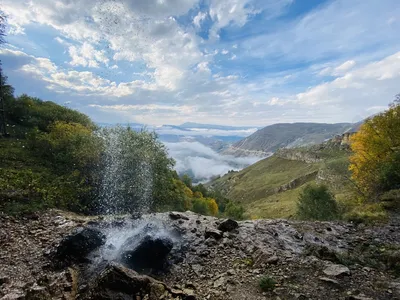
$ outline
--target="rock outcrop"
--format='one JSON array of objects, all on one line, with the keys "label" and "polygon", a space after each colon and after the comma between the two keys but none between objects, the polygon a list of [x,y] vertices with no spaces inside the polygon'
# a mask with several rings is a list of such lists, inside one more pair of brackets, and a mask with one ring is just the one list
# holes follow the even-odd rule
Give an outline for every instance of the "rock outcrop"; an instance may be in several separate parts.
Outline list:
[{"label": "rock outcrop", "polygon": [[[129,217],[109,221],[89,219],[56,211],[50,211],[39,215],[38,219],[16,219],[0,215],[0,299],[201,299],[383,299],[400,299],[400,281],[396,275],[400,267],[400,223],[394,219],[391,223],[372,227],[334,222],[304,222],[280,220],[265,220],[243,221],[237,223],[187,212],[171,218],[169,213],[149,215],[134,221]],[[143,224],[163,224],[162,230],[154,226],[143,234],[155,238],[169,236],[174,244],[165,259],[170,267],[149,277],[141,271],[134,271],[129,266],[105,255],[111,245],[110,240],[117,235],[129,239],[129,232],[145,231]],[[106,229],[106,243],[89,254],[90,260],[82,260],[61,270],[52,268],[55,252],[66,236],[70,236],[79,227],[100,230]],[[259,286],[259,282],[266,277],[272,284],[265,292]],[[115,250],[118,255],[118,244],[114,243]],[[149,257],[156,255],[149,250]]]}]

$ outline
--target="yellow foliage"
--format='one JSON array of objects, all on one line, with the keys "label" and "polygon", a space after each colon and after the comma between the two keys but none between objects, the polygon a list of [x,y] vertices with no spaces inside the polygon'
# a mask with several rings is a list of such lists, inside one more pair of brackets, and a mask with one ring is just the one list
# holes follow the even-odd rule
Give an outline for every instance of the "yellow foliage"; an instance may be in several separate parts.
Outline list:
[{"label": "yellow foliage", "polygon": [[185,187],[184,190],[185,195],[190,198],[194,197],[193,196],[193,193],[191,189],[187,187]]},{"label": "yellow foliage", "polygon": [[215,199],[211,198],[207,198],[207,202],[208,210],[210,214],[210,215],[215,216],[219,215],[218,214],[219,209]]},{"label": "yellow foliage", "polygon": [[381,185],[380,171],[382,166],[391,162],[394,153],[398,153],[400,149],[400,104],[392,107],[388,110],[366,121],[361,127],[358,133],[354,134],[351,139],[351,147],[353,154],[350,158],[350,164],[349,168],[352,172],[352,178],[356,181],[358,185],[367,195],[375,197],[380,191]]}]

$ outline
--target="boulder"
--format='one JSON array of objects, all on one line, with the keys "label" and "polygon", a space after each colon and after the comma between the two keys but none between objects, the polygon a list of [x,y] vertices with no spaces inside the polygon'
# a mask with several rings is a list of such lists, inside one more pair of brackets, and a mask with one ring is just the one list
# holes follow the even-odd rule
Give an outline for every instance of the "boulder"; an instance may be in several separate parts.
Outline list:
[{"label": "boulder", "polygon": [[350,271],[349,268],[343,265],[336,264],[332,264],[323,270],[323,273],[328,276],[336,276],[334,277],[345,275],[350,275]]},{"label": "boulder", "polygon": [[156,300],[165,298],[168,299],[179,296],[182,299],[188,300],[191,299],[195,299],[194,292],[189,290],[175,292],[165,284],[150,277],[145,275],[140,275],[136,272],[121,265],[116,263],[110,263],[105,269],[94,281],[90,286],[89,291],[81,299],[96,299],[101,300],[124,299],[141,299]]},{"label": "boulder", "polygon": [[165,285],[148,276],[140,275],[136,272],[116,263],[110,263],[105,269],[95,280],[91,286],[88,293],[83,299],[97,299],[101,300],[116,299],[132,299],[133,295],[140,296],[141,299],[146,296],[151,300],[158,299],[165,293]]},{"label": "boulder", "polygon": [[180,219],[184,220],[188,220],[190,219],[186,216],[180,213],[176,212],[171,212],[170,211],[169,216],[172,220],[180,220]]},{"label": "boulder", "polygon": [[75,230],[72,234],[65,237],[61,242],[57,248],[55,255],[56,259],[63,261],[82,262],[87,262],[87,255],[101,246],[105,244],[106,240],[106,236],[100,231],[96,229],[87,227],[86,228],[80,227]]},{"label": "boulder", "polygon": [[168,255],[171,251],[173,247],[173,243],[171,239],[167,237],[154,237],[147,234],[140,242],[135,249],[126,251],[122,255],[122,262],[132,269],[139,271],[152,269],[159,270],[163,270]]},{"label": "boulder", "polygon": [[205,239],[207,239],[211,237],[215,239],[221,239],[223,236],[223,232],[221,231],[220,230],[207,228],[205,231]]},{"label": "boulder", "polygon": [[232,231],[240,226],[239,225],[235,220],[229,219],[227,219],[225,220],[219,224],[218,229],[219,230],[223,232],[228,232]]}]

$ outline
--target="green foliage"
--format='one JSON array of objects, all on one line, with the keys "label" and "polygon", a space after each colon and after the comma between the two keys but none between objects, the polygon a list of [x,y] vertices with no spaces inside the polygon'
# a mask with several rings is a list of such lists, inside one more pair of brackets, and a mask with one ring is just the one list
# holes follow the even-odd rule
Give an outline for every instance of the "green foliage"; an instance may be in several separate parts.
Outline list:
[{"label": "green foliage", "polygon": [[18,124],[25,127],[33,128],[37,127],[41,131],[49,131],[49,126],[56,122],[77,123],[82,125],[90,129],[94,129],[96,127],[89,117],[77,111],[59,105],[50,101],[43,101],[37,98],[32,97],[25,95],[23,95],[17,98],[11,97],[6,97],[5,104],[6,115],[8,120],[11,124]]},{"label": "green foliage", "polygon": [[312,185],[307,185],[301,194],[298,200],[297,207],[297,214],[298,218],[306,220],[333,220],[339,217],[337,204],[333,196],[325,185],[314,186]]},{"label": "green foliage", "polygon": [[277,283],[276,282],[273,278],[267,275],[265,275],[261,277],[259,281],[259,286],[261,289],[261,290],[265,292],[274,290]]},{"label": "green foliage", "polygon": [[355,207],[355,208],[345,214],[344,217],[347,221],[353,222],[359,224],[357,223],[373,224],[387,221],[388,217],[387,213],[384,208],[382,204],[378,203],[366,203]]},{"label": "green foliage", "polygon": [[225,210],[225,215],[230,218],[236,219],[237,220],[241,220],[243,219],[244,209],[242,206],[231,201],[226,205]]},{"label": "green foliage", "polygon": [[182,179],[182,181],[187,187],[192,188],[192,179],[188,174],[184,174],[182,177],[181,181]]},{"label": "green foliage", "polygon": [[[104,142],[105,154],[105,161],[111,163],[112,161],[119,162],[115,165],[118,175],[114,178],[106,178],[103,180],[112,180],[115,188],[114,195],[112,201],[113,207],[110,208],[112,212],[119,213],[133,212],[137,209],[144,194],[148,193],[148,189],[152,188],[150,197],[154,200],[154,208],[156,209],[171,204],[171,195],[177,187],[173,181],[173,173],[172,168],[175,162],[167,156],[167,151],[164,145],[157,138],[156,133],[144,131],[137,132],[129,128],[117,127],[110,128],[103,128],[100,134]],[[101,196],[105,197],[109,197],[108,190],[101,191]],[[104,189],[108,186],[103,184]]]}]

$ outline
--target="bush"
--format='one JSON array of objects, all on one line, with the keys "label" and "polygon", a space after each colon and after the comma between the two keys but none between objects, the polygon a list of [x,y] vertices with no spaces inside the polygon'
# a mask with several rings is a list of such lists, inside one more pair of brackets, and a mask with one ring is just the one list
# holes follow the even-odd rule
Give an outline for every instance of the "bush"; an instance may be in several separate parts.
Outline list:
[{"label": "bush", "polygon": [[324,185],[315,186],[311,185],[307,185],[299,197],[297,205],[297,217],[304,220],[333,220],[339,218],[339,212],[338,207],[333,195],[329,192],[328,188]]},{"label": "bush", "polygon": [[274,290],[274,289],[276,285],[276,281],[271,277],[267,275],[265,275],[261,277],[259,281],[259,287],[260,287],[262,291],[267,292],[265,291],[270,291]]},{"label": "bush", "polygon": [[241,220],[243,219],[244,209],[241,205],[235,204],[234,202],[230,201],[226,204],[225,209],[225,214],[226,216],[237,220]]}]

